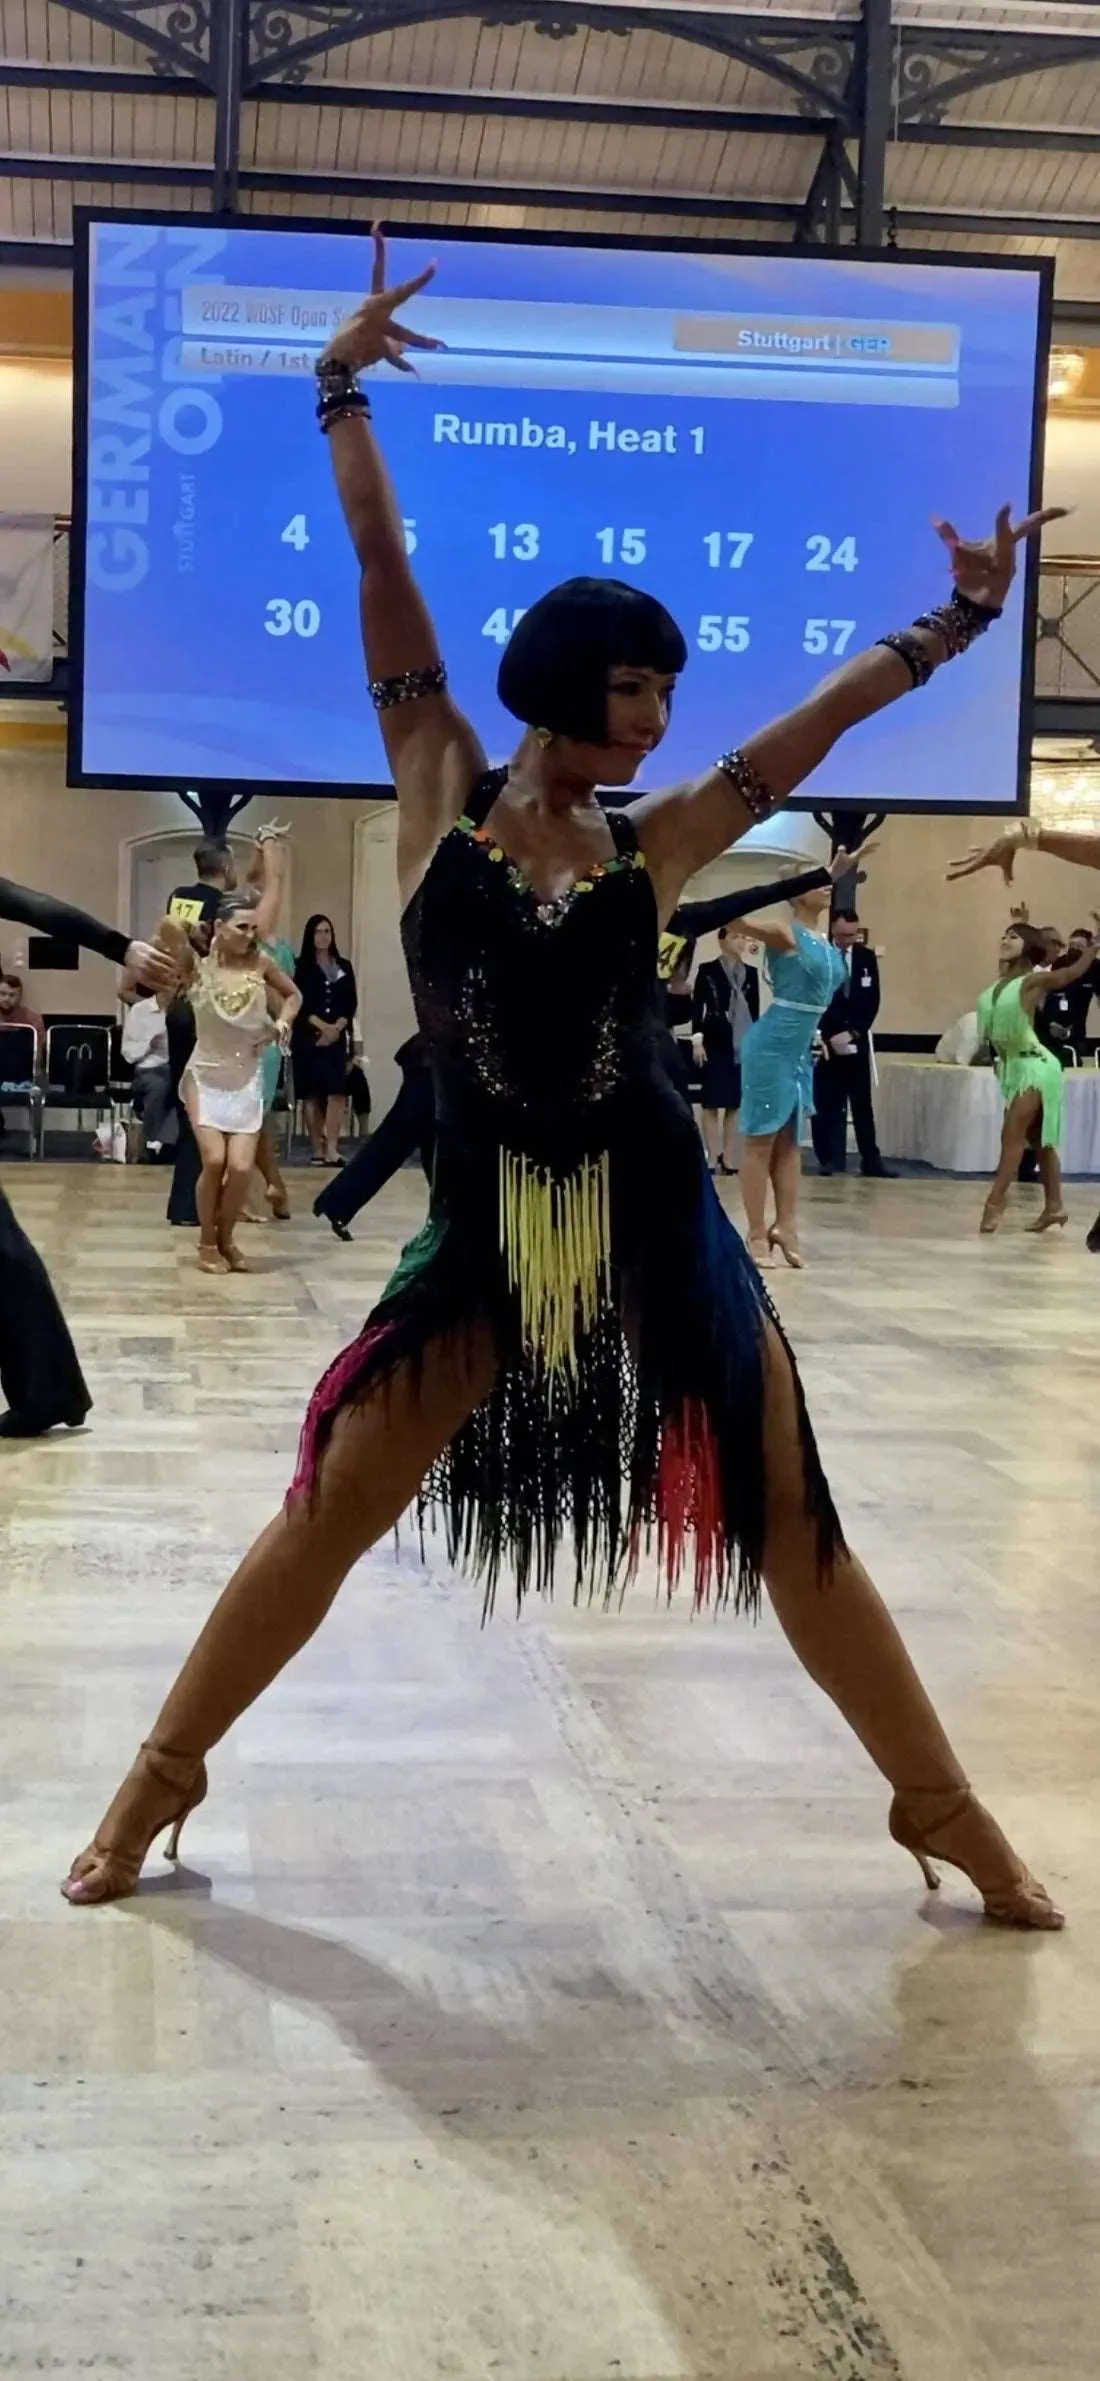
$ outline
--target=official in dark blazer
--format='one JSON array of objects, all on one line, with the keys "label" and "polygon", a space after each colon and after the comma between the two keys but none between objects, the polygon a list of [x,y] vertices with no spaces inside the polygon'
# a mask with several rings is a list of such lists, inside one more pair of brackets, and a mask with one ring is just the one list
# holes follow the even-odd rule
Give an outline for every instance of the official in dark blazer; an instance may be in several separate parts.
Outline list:
[{"label": "official in dark blazer", "polygon": [[720,957],[699,967],[694,985],[693,1030],[702,1041],[703,1053],[700,1101],[704,1139],[712,1171],[733,1172],[735,1118],[741,1102],[741,1072],[738,1053],[741,1038],[760,1013],[759,971],[740,959],[735,930],[723,927],[719,933]]},{"label": "official in dark blazer", "polygon": [[881,991],[876,953],[863,943],[861,923],[854,912],[837,912],[832,920],[831,939],[844,958],[848,974],[822,1017],[819,1030],[823,1050],[814,1071],[813,1146],[823,1175],[846,1171],[847,1119],[850,1106],[863,1175],[887,1178],[893,1171],[884,1164],[877,1142],[872,1093],[871,1032],[880,1007]]}]

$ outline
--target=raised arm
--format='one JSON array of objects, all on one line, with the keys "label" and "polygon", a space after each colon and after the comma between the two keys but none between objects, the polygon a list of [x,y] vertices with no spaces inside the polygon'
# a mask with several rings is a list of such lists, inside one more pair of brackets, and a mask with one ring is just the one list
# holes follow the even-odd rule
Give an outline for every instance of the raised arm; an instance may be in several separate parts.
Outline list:
[{"label": "raised arm", "polygon": [[262,873],[254,916],[258,939],[261,943],[272,939],[278,928],[282,905],[285,880],[285,848],[282,829],[261,829],[256,839],[262,864]]},{"label": "raised arm", "polygon": [[403,900],[410,898],[439,840],[458,817],[486,761],[475,732],[450,698],[432,620],[409,563],[403,519],[371,422],[369,403],[355,375],[380,362],[411,372],[406,349],[434,348],[438,343],[400,324],[395,313],[431,280],[434,267],[390,291],[385,286],[385,243],[376,231],[373,290],[357,313],[337,332],[318,365],[320,426],[327,434],[338,493],[361,570],[360,617],[370,692],[376,705],[399,802],[398,870]]},{"label": "raised arm", "polygon": [[751,939],[761,944],[765,949],[778,952],[796,950],[797,940],[792,925],[784,920],[761,920],[747,917],[742,930],[747,939]]},{"label": "raised arm", "polygon": [[1008,506],[998,514],[993,538],[982,542],[963,541],[948,522],[936,524],[950,555],[954,589],[951,600],[920,616],[911,628],[890,634],[825,678],[804,701],[727,754],[700,780],[642,799],[631,812],[652,874],[662,916],[673,907],[687,878],[774,812],[851,728],[926,682],[936,668],[962,652],[998,617],[1014,573],[1016,545],[1063,511],[1060,507],[1029,516],[1014,530]]},{"label": "raised arm", "polygon": [[1021,1001],[1030,1013],[1052,992],[1058,992],[1078,981],[1090,971],[1100,951],[1100,937],[1095,937],[1086,945],[1076,961],[1048,970],[1038,970],[1026,975],[1021,988]]}]

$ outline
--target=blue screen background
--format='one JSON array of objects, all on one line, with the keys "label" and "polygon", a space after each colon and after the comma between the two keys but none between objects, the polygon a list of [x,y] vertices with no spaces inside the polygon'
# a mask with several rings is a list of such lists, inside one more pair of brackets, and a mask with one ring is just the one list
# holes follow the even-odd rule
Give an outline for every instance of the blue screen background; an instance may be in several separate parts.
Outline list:
[{"label": "blue screen background", "polygon": [[[519,731],[495,700],[495,676],[507,622],[552,583],[578,572],[609,572],[650,588],[680,620],[691,652],[666,741],[639,784],[686,777],[803,695],[834,663],[943,597],[948,574],[929,518],[944,512],[967,534],[986,535],[1000,502],[1027,507],[1040,282],[1036,272],[791,257],[723,256],[393,238],[388,256],[394,281],[438,257],[437,282],[407,316],[423,327],[455,308],[466,328],[440,379],[373,375],[373,411],[457,696],[495,759],[513,749]],[[371,244],[361,235],[112,222],[90,228],[86,568],[80,773],[118,783],[232,781],[320,788],[386,782],[388,772],[364,684],[354,563],[314,416],[310,364],[326,333],[239,329],[240,292],[293,292],[355,293],[370,282]],[[1002,624],[928,688],[847,736],[803,790],[814,800],[1005,807],[1016,801],[1023,611],[1019,578]],[[683,315],[954,326],[959,343],[948,403],[921,403],[919,376],[852,369],[849,390],[873,380],[887,402],[855,402],[807,365],[767,371],[760,396],[646,385],[647,358],[667,363],[667,323]],[[584,386],[554,386],[558,316],[503,340],[489,301],[586,309],[596,352],[575,368]],[[487,424],[513,425],[529,444],[484,444]],[[238,319],[199,323],[223,290]],[[821,396],[793,401],[793,378]]]}]

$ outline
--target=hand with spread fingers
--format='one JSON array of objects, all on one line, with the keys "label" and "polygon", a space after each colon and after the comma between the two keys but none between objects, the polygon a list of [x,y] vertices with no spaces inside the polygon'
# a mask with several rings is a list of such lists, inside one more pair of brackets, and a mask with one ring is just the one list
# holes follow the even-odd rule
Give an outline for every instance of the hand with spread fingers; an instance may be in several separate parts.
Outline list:
[{"label": "hand with spread fingers", "polygon": [[383,361],[408,374],[416,370],[405,350],[438,350],[444,343],[420,333],[397,320],[397,312],[430,283],[437,267],[433,264],[403,283],[387,289],[385,277],[385,239],[380,227],[373,228],[374,262],[371,291],[357,311],[339,328],[325,350],[321,363],[341,364],[353,375]]},{"label": "hand with spread fingers", "polygon": [[1016,856],[1028,840],[1023,822],[1017,821],[1004,830],[987,846],[974,846],[963,856],[950,863],[946,871],[946,881],[953,882],[984,869],[994,867],[1000,868],[1007,886],[1012,884]]},{"label": "hand with spread fingers", "polygon": [[1069,508],[1054,505],[1031,513],[1013,527],[1010,505],[1003,505],[998,512],[992,537],[981,542],[963,539],[950,521],[934,517],[933,524],[948,552],[952,576],[959,594],[984,608],[1000,610],[1015,574],[1017,545],[1028,538],[1039,534],[1048,522],[1065,517]]}]

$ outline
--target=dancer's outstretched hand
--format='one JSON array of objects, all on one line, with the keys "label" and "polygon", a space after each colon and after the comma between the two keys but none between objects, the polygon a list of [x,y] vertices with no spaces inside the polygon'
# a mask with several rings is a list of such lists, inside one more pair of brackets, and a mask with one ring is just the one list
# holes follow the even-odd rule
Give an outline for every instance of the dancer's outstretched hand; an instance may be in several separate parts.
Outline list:
[{"label": "dancer's outstretched hand", "polygon": [[861,864],[877,847],[877,839],[872,838],[865,841],[850,852],[843,848],[837,850],[827,867],[834,884],[838,883],[850,872]]},{"label": "dancer's outstretched hand", "polygon": [[1066,516],[1069,508],[1054,505],[1027,515],[1015,528],[1011,521],[1011,505],[999,509],[992,537],[981,542],[963,539],[949,520],[933,517],[933,525],[948,551],[952,575],[958,592],[988,609],[1002,607],[1016,569],[1016,548],[1021,541],[1039,533],[1048,522]]},{"label": "dancer's outstretched hand", "polygon": [[397,310],[426,287],[435,275],[435,264],[403,283],[387,289],[385,282],[385,241],[381,229],[375,225],[372,233],[375,255],[371,292],[357,311],[337,331],[324,352],[323,360],[341,363],[354,374],[384,360],[406,374],[416,369],[405,354],[406,349],[439,350],[443,342],[416,332],[395,319]]},{"label": "dancer's outstretched hand", "polygon": [[1012,884],[1015,859],[1025,840],[1022,827],[1017,823],[1004,831],[986,847],[972,846],[966,855],[950,863],[946,871],[946,881],[952,882],[986,868],[1000,867],[1007,885]]},{"label": "dancer's outstretched hand", "polygon": [[149,992],[176,987],[179,980],[179,969],[168,952],[143,940],[134,940],[127,946],[124,966]]}]

